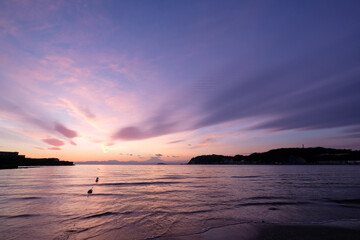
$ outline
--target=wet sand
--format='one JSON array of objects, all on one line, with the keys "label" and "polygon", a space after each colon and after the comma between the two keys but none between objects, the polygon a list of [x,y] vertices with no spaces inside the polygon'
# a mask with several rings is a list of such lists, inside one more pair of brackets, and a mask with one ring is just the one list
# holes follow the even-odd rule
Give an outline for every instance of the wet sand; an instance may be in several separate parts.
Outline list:
[{"label": "wet sand", "polygon": [[323,225],[319,224],[315,225],[285,225],[261,223],[255,224],[239,224],[228,226],[211,229],[202,233],[181,237],[175,239],[189,239],[193,240],[198,239],[214,240],[223,239],[252,240],[320,240],[318,239],[325,240],[358,240],[360,236],[360,223],[358,222],[348,224],[340,225],[329,224]]},{"label": "wet sand", "polygon": [[354,240],[359,239],[360,235],[360,229],[352,229],[339,227],[323,226],[295,226],[291,225],[289,226],[283,225],[278,226],[266,227],[261,230],[255,240],[286,240],[284,239],[300,240],[304,239],[309,240],[317,240],[321,239],[332,240]]}]

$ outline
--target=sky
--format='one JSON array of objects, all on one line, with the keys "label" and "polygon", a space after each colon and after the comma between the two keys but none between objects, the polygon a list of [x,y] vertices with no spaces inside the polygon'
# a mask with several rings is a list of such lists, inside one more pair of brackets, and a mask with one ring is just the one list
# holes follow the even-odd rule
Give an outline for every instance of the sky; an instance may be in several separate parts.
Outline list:
[{"label": "sky", "polygon": [[0,2],[0,151],[17,151],[30,157],[53,157],[73,161],[117,160],[122,161],[143,161],[147,160],[184,161],[201,154],[243,155],[283,147],[326,147],[360,149],[360,1],[305,0],[261,1],[198,0],[158,1],[109,1],[64,1],[8,0]]}]

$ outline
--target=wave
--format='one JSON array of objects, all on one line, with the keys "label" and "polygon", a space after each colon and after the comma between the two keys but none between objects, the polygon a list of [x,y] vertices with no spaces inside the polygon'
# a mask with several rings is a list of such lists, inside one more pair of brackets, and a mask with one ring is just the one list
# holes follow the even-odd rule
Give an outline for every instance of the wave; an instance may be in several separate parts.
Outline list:
[{"label": "wave", "polygon": [[71,233],[79,233],[87,231],[94,228],[95,227],[90,227],[86,228],[72,229],[66,230],[66,232]]},{"label": "wave", "polygon": [[[155,195],[164,195],[174,193],[183,193],[185,194],[191,192],[190,190],[186,190],[180,189],[182,190],[170,190],[160,191],[156,191]],[[152,191],[139,191],[136,193],[147,195],[152,195],[155,193]],[[135,196],[134,194],[133,196]]]},{"label": "wave", "polygon": [[205,210],[200,210],[188,211],[174,212],[174,214],[189,215],[196,214],[207,213],[215,211],[216,210],[211,209],[207,209]]},{"label": "wave", "polygon": [[155,185],[172,184],[177,184],[182,183],[184,182],[179,182],[161,181],[153,181],[151,182],[129,182],[111,183],[101,183],[96,185],[99,186],[138,186],[151,185]]},{"label": "wave", "polygon": [[22,214],[18,215],[6,216],[8,218],[23,218],[38,217],[42,215],[34,214]]},{"label": "wave", "polygon": [[214,176],[192,176],[194,177],[190,177],[188,178],[199,179],[211,179],[216,178],[220,178],[222,177]]},{"label": "wave", "polygon": [[259,176],[231,176],[231,178],[257,178],[261,176]]},{"label": "wave", "polygon": [[279,199],[289,199],[285,197],[273,196],[256,196],[254,197],[245,198],[243,199],[250,200],[264,200]]},{"label": "wave", "polygon": [[82,220],[88,219],[99,218],[107,216],[116,215],[114,216],[123,215],[128,215],[133,213],[132,211],[118,212],[106,211],[108,212],[104,212],[91,215],[82,217],[76,217],[71,219],[67,219],[69,220],[84,219]]},{"label": "wave", "polygon": [[[116,197],[131,196],[137,196],[134,194],[129,194],[113,193],[96,193],[96,192],[91,195],[93,196],[98,196],[96,197],[105,196],[111,196],[115,197],[118,196]],[[83,194],[78,194],[82,196],[85,194],[81,193]]]},{"label": "wave", "polygon": [[358,208],[356,209],[360,208],[360,199],[340,199],[336,200],[328,200],[331,202],[336,203],[343,207],[348,208]]},{"label": "wave", "polygon": [[360,199],[343,199],[339,200],[330,200],[330,201],[341,204],[360,204]]},{"label": "wave", "polygon": [[300,205],[309,204],[309,202],[303,202],[299,201],[295,202],[287,202],[275,201],[273,202],[261,202],[245,203],[237,204],[235,207],[253,206],[266,205],[278,205],[276,206],[283,205]]},{"label": "wave", "polygon": [[31,200],[42,199],[42,197],[22,197],[18,198],[13,198],[13,200]]},{"label": "wave", "polygon": [[86,216],[77,217],[69,218],[66,219],[61,222],[66,222],[76,220],[86,220],[88,219],[99,218],[113,215],[117,216],[124,215],[128,215],[133,213],[132,211],[118,212],[106,211],[108,212],[103,212]]},{"label": "wave", "polygon": [[101,217],[105,216],[114,215],[118,215],[118,213],[116,212],[103,212],[105,213],[101,213],[88,216],[81,218],[84,219],[88,219]]},{"label": "wave", "polygon": [[178,179],[186,179],[189,177],[183,176],[169,175],[171,176],[167,176],[156,178],[157,179],[169,179],[173,180]]}]

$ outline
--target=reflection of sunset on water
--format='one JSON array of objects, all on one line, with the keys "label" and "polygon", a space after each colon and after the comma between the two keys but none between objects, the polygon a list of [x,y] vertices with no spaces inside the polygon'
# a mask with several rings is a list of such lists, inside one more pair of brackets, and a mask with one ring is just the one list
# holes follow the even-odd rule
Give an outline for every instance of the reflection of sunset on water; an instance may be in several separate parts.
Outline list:
[{"label": "reflection of sunset on water", "polygon": [[[0,185],[1,191],[7,193],[0,196],[2,211],[0,217],[0,234],[8,239],[92,239],[145,239],[157,236],[161,239],[198,239],[212,233],[221,234],[216,239],[232,234],[243,235],[241,239],[247,239],[258,233],[263,226],[268,226],[294,223],[303,225],[315,223],[319,226],[330,220],[338,226],[355,224],[359,214],[357,208],[350,208],[356,205],[355,200],[349,202],[346,199],[357,199],[358,177],[358,166],[278,166],[244,165],[240,166],[152,165],[79,165],[71,166],[42,167],[12,170],[1,170],[0,180],[4,185]],[[94,192],[90,195],[86,192],[92,188]],[[250,230],[244,232],[242,228]]]}]

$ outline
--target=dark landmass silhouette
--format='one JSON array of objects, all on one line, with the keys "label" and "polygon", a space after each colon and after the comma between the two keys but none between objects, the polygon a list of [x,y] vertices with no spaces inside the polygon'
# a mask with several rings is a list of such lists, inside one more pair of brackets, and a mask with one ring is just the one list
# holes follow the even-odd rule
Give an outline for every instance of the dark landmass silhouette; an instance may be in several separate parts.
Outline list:
[{"label": "dark landmass silhouette", "polygon": [[69,161],[61,161],[57,158],[26,158],[25,155],[21,155],[20,156],[18,152],[5,152],[1,151],[0,154],[0,169],[5,169],[18,168],[18,166],[53,166],[74,165],[74,163]]},{"label": "dark landmass silhouette", "polygon": [[285,148],[275,149],[261,153],[253,153],[247,156],[243,155],[228,156],[220,155],[204,155],[195,157],[190,160],[188,164],[231,164],[235,165],[246,164],[317,164],[360,164],[360,151],[356,150],[315,147],[316,148]]}]

